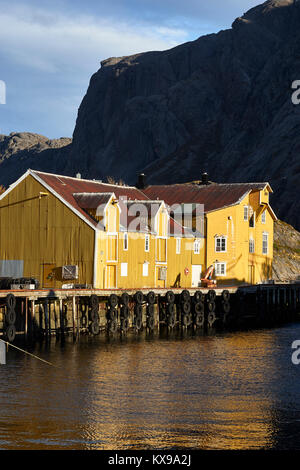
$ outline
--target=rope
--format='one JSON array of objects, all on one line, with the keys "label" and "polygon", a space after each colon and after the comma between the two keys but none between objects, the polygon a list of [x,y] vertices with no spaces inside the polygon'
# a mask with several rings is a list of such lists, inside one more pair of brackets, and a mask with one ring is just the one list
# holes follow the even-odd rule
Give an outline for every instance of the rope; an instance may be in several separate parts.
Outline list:
[{"label": "rope", "polygon": [[29,352],[22,349],[12,344],[1,339],[0,340],[1,341],[7,345],[12,347],[22,352],[39,360],[45,363],[54,367],[56,367],[55,365],[37,356],[30,353]]}]

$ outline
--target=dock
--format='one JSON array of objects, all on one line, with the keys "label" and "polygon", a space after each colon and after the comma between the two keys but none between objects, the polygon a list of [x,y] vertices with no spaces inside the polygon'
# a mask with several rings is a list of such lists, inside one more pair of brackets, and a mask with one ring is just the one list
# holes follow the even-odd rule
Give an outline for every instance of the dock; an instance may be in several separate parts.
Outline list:
[{"label": "dock", "polygon": [[0,337],[13,344],[17,335],[22,335],[26,338],[39,338],[43,337],[73,335],[74,341],[84,334],[96,336],[102,333],[110,335],[125,335],[130,329],[138,332],[145,329],[150,332],[162,328],[190,328],[214,331],[247,328],[271,327],[300,319],[300,283],[291,284],[267,284],[233,287],[220,287],[213,289],[196,288],[192,289],[166,289],[126,290],[118,289],[102,290],[98,289],[10,290],[0,291]]}]

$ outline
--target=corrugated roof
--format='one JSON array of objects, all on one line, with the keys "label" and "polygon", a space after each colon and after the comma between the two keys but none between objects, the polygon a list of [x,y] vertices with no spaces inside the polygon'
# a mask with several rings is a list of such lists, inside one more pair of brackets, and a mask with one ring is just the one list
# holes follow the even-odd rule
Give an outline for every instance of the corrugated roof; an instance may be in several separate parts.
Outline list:
[{"label": "corrugated roof", "polygon": [[98,205],[107,204],[114,193],[88,193],[84,192],[86,193],[73,193],[74,198],[79,205],[82,209],[96,209],[100,206]]},{"label": "corrugated roof", "polygon": [[115,194],[117,198],[122,196],[128,199],[139,200],[145,200],[145,196],[141,191],[134,187],[121,186],[108,184],[92,180],[88,180],[65,176],[58,175],[32,170],[30,170],[31,174],[35,175],[53,189],[57,193],[73,208],[88,220],[88,222],[96,227],[97,223],[80,205],[74,196],[74,193],[105,193],[110,192]]},{"label": "corrugated roof", "polygon": [[174,204],[190,204],[195,203],[204,205],[204,211],[209,212],[236,204],[251,191],[256,190],[261,190],[268,186],[268,183],[240,183],[238,184],[213,184],[205,186],[200,186],[193,184],[158,185],[150,186],[143,190],[146,196],[154,200],[157,198],[165,201],[170,207]]}]

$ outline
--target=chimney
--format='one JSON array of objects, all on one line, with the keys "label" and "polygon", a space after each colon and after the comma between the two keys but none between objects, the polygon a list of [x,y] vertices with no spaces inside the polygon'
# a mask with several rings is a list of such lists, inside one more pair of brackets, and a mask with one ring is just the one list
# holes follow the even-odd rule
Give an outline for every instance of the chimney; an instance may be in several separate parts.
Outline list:
[{"label": "chimney", "polygon": [[145,175],[146,174],[142,173],[140,175],[139,173],[138,179],[137,186],[136,184],[137,189],[145,189],[146,186],[145,181]]},{"label": "chimney", "polygon": [[202,172],[201,180],[201,184],[203,185],[207,185],[209,184],[208,179],[208,175],[205,171],[203,174]]}]

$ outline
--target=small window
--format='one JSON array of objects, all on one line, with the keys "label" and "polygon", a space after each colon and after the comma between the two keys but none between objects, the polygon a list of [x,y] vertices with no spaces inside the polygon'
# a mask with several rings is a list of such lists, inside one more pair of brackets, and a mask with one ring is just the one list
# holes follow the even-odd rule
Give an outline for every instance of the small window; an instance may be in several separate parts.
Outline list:
[{"label": "small window", "polygon": [[150,237],[149,235],[145,235],[145,252],[149,252],[150,248]]},{"label": "small window", "polygon": [[199,240],[195,240],[194,243],[194,254],[200,254],[200,242]]},{"label": "small window", "polygon": [[143,263],[143,277],[148,277],[149,269],[149,264],[147,263]]},{"label": "small window", "polygon": [[261,220],[262,224],[265,224],[266,222],[266,210],[262,213]]},{"label": "small window", "polygon": [[255,211],[251,216],[249,220],[249,226],[250,228],[254,228],[255,226]]},{"label": "small window", "polygon": [[222,236],[220,237],[216,237],[215,240],[215,251],[218,252],[226,252],[227,250],[227,237]]},{"label": "small window", "polygon": [[263,233],[263,238],[262,253],[265,255],[269,254],[268,253],[268,233]]},{"label": "small window", "polygon": [[181,238],[176,238],[176,254],[180,254],[181,252]]},{"label": "small window", "polygon": [[128,233],[125,233],[124,236],[124,243],[123,247],[124,251],[127,251],[128,249]]},{"label": "small window", "polygon": [[226,276],[226,263],[216,263],[215,266],[215,272],[216,276]]},{"label": "small window", "polygon": [[249,208],[248,206],[244,206],[244,221],[248,221],[249,213]]},{"label": "small window", "polygon": [[253,239],[250,239],[249,242],[249,251],[250,253],[254,253],[255,251],[255,243]]},{"label": "small window", "polygon": [[121,277],[127,277],[128,273],[128,264],[126,263],[121,263]]}]

